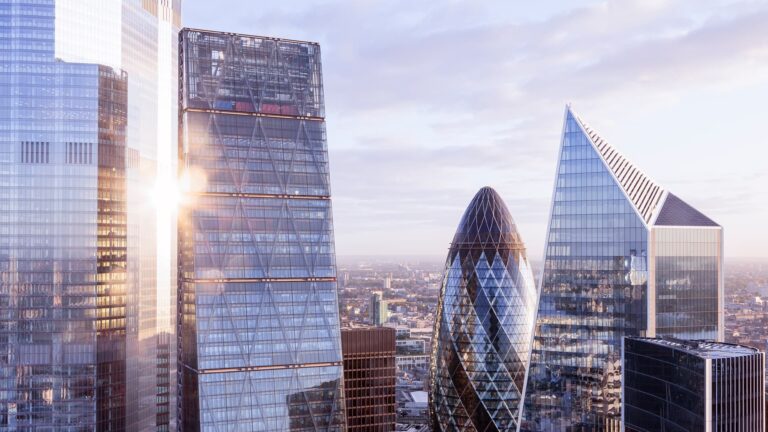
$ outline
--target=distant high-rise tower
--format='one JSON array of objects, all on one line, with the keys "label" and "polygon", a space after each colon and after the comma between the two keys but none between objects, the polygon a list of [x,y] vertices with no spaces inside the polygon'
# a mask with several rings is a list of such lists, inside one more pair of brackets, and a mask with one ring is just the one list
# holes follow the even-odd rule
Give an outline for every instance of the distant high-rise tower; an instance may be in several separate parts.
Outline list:
[{"label": "distant high-rise tower", "polygon": [[250,430],[269,431],[344,431],[343,381],[334,248],[319,46],[315,43],[187,29],[180,34],[181,81],[181,165],[190,186],[179,221],[179,282],[180,423],[184,431]]},{"label": "distant high-rise tower", "polygon": [[518,424],[530,346],[536,302],[536,289],[523,241],[505,204],[493,189],[485,187],[477,193],[462,217],[449,251],[437,311],[430,374],[430,413],[434,431],[514,431]]},{"label": "distant high-rise tower", "polygon": [[[175,351],[165,350],[162,335],[172,332],[175,278],[175,213],[168,200],[151,200],[152,190],[163,189],[176,178],[177,126],[177,39],[181,0],[4,0],[0,2],[0,256],[0,430],[27,431],[138,431],[176,428],[170,423],[175,381],[168,376],[175,367]],[[167,359],[159,366],[158,355]]]},{"label": "distant high-rise tower", "polygon": [[709,218],[654,183],[604,141],[568,107],[566,112],[549,227],[524,414],[523,430],[560,431],[569,427],[578,430],[619,430],[621,398],[621,341],[624,336],[667,336],[685,339],[723,339],[723,317],[722,228]]},{"label": "distant high-rise tower", "polygon": [[383,300],[383,292],[375,292],[371,295],[371,299],[369,307],[370,309],[370,315],[371,323],[376,326],[380,326],[387,322],[389,317],[388,305],[387,301]]},{"label": "distant high-rise tower", "polygon": [[344,364],[346,407],[348,432],[372,432],[377,431],[386,432],[395,430],[396,387],[395,338],[395,329],[387,327],[347,328],[341,330],[342,345]]},{"label": "distant high-rise tower", "polygon": [[726,343],[669,339],[625,338],[624,342],[623,359],[623,416],[626,432],[686,431],[726,431],[765,432],[765,354],[754,348]]}]

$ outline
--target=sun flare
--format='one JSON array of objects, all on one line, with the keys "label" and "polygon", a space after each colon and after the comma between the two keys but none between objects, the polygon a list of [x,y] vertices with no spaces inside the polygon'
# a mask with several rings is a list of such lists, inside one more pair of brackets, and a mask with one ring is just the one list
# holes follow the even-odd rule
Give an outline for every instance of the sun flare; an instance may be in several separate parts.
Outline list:
[{"label": "sun flare", "polygon": [[150,200],[155,207],[159,209],[161,208],[175,213],[180,207],[187,206],[192,202],[195,194],[204,191],[207,182],[203,173],[195,169],[188,169],[177,177],[173,178],[158,178],[150,191]]}]

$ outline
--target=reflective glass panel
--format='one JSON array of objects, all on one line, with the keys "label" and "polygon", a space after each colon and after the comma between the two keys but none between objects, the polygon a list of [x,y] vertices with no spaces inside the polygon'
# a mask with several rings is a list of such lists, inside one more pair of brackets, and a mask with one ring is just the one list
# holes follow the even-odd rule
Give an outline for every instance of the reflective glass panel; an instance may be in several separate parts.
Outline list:
[{"label": "reflective glass panel", "polygon": [[595,430],[617,426],[620,419],[621,369],[621,340],[623,336],[639,335],[646,330],[647,250],[647,229],[569,110],[567,114],[548,235],[542,283],[524,412],[523,430],[558,431],[568,428]]}]

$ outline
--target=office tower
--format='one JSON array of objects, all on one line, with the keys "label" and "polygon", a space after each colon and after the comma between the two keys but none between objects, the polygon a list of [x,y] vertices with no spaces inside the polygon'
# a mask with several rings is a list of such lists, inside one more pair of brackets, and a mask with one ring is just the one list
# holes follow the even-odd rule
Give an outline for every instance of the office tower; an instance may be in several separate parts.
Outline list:
[{"label": "office tower", "polygon": [[626,432],[687,431],[728,431],[765,432],[765,397],[764,388],[765,354],[754,348],[732,344],[703,341],[688,341],[666,338],[625,338],[623,352],[623,418]]},{"label": "office tower", "polygon": [[344,369],[344,382],[348,432],[387,432],[395,430],[395,398],[396,394],[395,341],[395,329],[387,327],[374,327],[370,328],[343,328],[341,334]]},{"label": "office tower", "polygon": [[161,0],[11,0],[0,3],[0,125],[0,291],[0,430],[112,431],[172,428],[159,396],[157,353],[159,332],[172,331],[170,287],[175,277],[174,227],[172,208],[156,205],[149,197],[151,189],[175,176],[177,75],[175,34],[179,23],[180,1]]},{"label": "office tower", "polygon": [[380,326],[387,322],[389,317],[388,305],[387,301],[383,300],[383,292],[374,292],[371,297],[370,307],[370,317],[372,325],[376,326]]},{"label": "office tower", "polygon": [[476,194],[463,215],[449,250],[436,316],[432,357],[430,368],[430,414],[434,431],[476,431],[515,430],[518,424],[532,333],[537,294],[535,284],[522,239],[504,202],[492,188],[484,187]]},{"label": "office tower", "polygon": [[180,423],[184,430],[338,431],[344,429],[343,380],[330,193],[319,46],[315,43],[187,29],[180,33],[181,121],[180,133],[182,177],[189,186],[179,218],[179,300],[178,339],[180,354]]},{"label": "office tower", "polygon": [[723,339],[722,229],[713,221],[652,181],[609,145],[567,106],[546,244],[544,265],[524,413],[523,430],[560,431],[568,427],[578,430],[620,430],[621,339],[625,336],[666,336],[687,339]]}]

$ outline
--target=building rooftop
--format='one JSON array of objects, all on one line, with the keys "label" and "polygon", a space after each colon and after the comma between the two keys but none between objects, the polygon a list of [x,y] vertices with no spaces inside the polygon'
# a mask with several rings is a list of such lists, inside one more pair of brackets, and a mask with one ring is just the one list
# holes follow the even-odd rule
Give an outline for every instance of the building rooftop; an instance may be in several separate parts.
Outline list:
[{"label": "building rooftop", "polygon": [[613,174],[617,182],[646,224],[651,224],[654,214],[658,213],[654,224],[661,226],[696,226],[719,227],[717,223],[673,194],[665,193],[664,189],[642,172],[611,146],[593,129],[568,105],[566,108],[568,117],[574,120],[587,136],[607,167]]},{"label": "building rooftop", "polygon": [[425,391],[412,391],[414,392],[410,392],[411,397],[415,403],[428,403],[428,393]]},{"label": "building rooftop", "polygon": [[717,223],[673,194],[669,193],[655,221],[655,225],[662,226],[705,226],[718,227]]},{"label": "building rooftop", "polygon": [[319,46],[319,42],[300,40],[286,38],[269,36],[265,36],[232,32],[186,27],[181,29],[182,34],[192,32],[210,34],[220,34],[238,36],[236,37],[254,38],[266,40],[272,40],[280,42],[295,43],[307,44]]},{"label": "building rooftop", "polygon": [[[514,221],[504,201],[494,189],[486,186],[480,189],[469,204],[463,215],[452,242],[451,251],[455,252],[460,249],[473,248],[496,250],[500,248],[517,249],[524,250],[524,246]],[[450,253],[452,258],[455,253]]]},{"label": "building rooftop", "polygon": [[566,109],[567,115],[574,119],[589,139],[609,170],[614,176],[618,185],[622,188],[630,202],[635,208],[646,224],[649,223],[664,193],[664,189],[653,181],[636,167],[625,157],[610,145],[593,129],[568,105]]},{"label": "building rooftop", "polygon": [[758,349],[742,345],[720,342],[700,340],[683,340],[671,338],[651,338],[633,337],[628,339],[637,340],[675,349],[706,359],[718,359],[745,356],[754,354],[760,352]]}]

